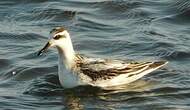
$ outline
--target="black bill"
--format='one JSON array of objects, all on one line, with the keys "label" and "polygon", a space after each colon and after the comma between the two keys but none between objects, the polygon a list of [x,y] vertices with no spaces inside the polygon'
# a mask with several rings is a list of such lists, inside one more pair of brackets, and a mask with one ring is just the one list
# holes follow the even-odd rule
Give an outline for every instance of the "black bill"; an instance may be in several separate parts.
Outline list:
[{"label": "black bill", "polygon": [[48,41],[47,44],[39,51],[37,55],[39,56],[45,52],[47,51],[47,50],[51,45]]}]

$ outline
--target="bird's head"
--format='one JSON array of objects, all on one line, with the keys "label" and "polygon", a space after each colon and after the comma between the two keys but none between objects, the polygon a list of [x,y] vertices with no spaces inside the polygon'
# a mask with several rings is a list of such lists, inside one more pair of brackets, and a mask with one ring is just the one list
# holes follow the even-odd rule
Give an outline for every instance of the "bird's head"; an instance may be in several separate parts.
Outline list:
[{"label": "bird's head", "polygon": [[71,43],[71,40],[69,34],[65,28],[61,27],[59,27],[52,29],[50,32],[50,37],[48,41],[44,47],[39,51],[38,56],[45,52],[45,50],[46,52],[48,48],[52,47],[63,48],[63,49],[67,47],[69,46],[67,45],[73,45],[69,43]]}]

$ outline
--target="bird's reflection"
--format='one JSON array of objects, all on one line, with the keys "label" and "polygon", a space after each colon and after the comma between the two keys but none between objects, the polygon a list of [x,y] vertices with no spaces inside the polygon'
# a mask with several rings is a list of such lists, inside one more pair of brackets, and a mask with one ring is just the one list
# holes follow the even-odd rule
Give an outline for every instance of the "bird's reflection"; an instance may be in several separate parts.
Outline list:
[{"label": "bird's reflection", "polygon": [[[142,80],[141,80],[134,82],[135,83],[129,85],[125,85],[114,87],[107,88],[106,91],[104,88],[104,90],[100,88],[90,87],[78,87],[73,89],[65,90],[64,89],[63,102],[64,108],[70,110],[81,110],[85,109],[85,106],[87,102],[85,102],[89,99],[87,98],[104,101],[106,103],[108,100],[108,102],[113,99],[111,98],[116,98],[116,100],[121,100],[117,98],[114,96],[121,93],[130,92],[134,92],[134,95],[129,96],[127,95],[125,96],[125,100],[126,99],[130,98],[134,96],[136,92],[140,92],[145,91],[151,89],[155,82],[151,82]],[[106,104],[103,104],[104,108],[103,106],[104,110],[105,108],[109,109],[113,109],[116,108],[112,105]],[[101,108],[102,105],[97,104],[92,102],[93,103],[89,105],[93,105],[96,108]],[[90,103],[89,101],[88,103]],[[84,99],[86,100],[83,100]]]},{"label": "bird's reflection", "polygon": [[83,110],[84,108],[84,106],[80,100],[80,97],[78,97],[73,93],[72,92],[65,94],[65,96],[63,102],[66,109],[71,110]]}]

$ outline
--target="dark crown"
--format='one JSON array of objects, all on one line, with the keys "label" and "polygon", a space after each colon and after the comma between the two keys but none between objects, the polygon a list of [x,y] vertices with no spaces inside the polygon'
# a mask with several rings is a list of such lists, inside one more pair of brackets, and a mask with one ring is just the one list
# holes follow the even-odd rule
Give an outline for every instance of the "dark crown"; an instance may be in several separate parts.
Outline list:
[{"label": "dark crown", "polygon": [[51,34],[55,33],[54,34],[61,32],[64,32],[62,31],[67,30],[63,27],[57,27],[53,29],[50,31],[50,35]]}]

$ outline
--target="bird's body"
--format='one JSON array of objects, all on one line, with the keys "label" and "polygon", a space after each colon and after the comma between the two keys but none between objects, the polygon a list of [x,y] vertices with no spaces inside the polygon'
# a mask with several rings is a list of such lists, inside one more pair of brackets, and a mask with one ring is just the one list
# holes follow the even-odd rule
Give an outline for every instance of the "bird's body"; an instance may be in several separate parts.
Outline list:
[{"label": "bird's body", "polygon": [[59,63],[59,79],[62,85],[62,86],[70,88],[70,87],[74,87],[80,85],[89,85],[101,87],[107,87],[120,85],[130,83],[157,69],[164,65],[167,62],[162,61],[158,62],[141,62],[127,61],[115,60],[107,59],[91,58],[85,57],[81,55],[77,54],[76,53],[74,63],[75,63],[69,71],[65,68],[63,63]]},{"label": "bird's body", "polygon": [[41,51],[40,51],[39,55],[49,47],[54,46],[56,46],[58,50],[59,56],[59,63],[58,74],[61,85],[66,88],[70,88],[75,87],[81,85],[89,85],[101,87],[107,87],[120,85],[130,83],[137,80],[147,74],[163,66],[168,63],[166,61],[148,62],[139,62],[129,61],[113,60],[109,59],[91,58],[83,56],[79,54],[76,54],[73,48],[73,46],[68,32],[62,28],[57,28],[52,31],[53,35],[52,41],[51,39]]}]

